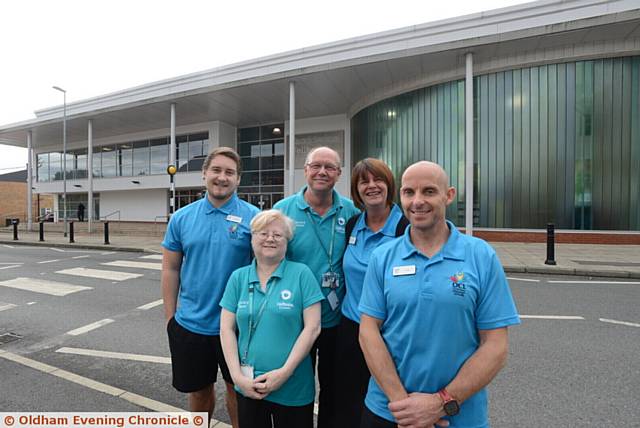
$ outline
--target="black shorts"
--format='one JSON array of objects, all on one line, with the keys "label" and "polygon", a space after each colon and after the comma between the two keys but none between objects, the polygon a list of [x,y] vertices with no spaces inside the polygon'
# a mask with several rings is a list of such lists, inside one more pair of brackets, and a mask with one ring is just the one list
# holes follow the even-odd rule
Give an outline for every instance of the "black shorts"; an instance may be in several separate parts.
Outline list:
[{"label": "black shorts", "polygon": [[199,391],[207,386],[215,383],[219,366],[224,380],[228,383],[233,383],[227,366],[224,357],[219,336],[212,336],[195,333],[183,327],[172,317],[167,326],[167,331],[172,361],[173,386],[176,390],[186,393]]}]

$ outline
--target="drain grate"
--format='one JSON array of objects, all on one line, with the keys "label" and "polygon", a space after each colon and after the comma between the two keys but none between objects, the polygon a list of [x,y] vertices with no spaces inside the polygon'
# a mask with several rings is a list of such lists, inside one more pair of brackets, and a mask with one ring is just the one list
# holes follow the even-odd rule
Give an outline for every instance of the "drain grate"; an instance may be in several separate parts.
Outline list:
[{"label": "drain grate", "polygon": [[19,335],[14,333],[8,332],[10,333],[1,334],[0,337],[0,345],[6,344],[23,338]]}]

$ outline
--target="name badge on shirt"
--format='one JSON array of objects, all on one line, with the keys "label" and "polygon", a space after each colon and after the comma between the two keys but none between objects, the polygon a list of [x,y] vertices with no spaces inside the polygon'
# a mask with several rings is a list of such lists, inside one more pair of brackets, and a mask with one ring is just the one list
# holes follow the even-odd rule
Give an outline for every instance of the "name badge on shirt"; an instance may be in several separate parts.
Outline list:
[{"label": "name badge on shirt", "polygon": [[414,265],[408,265],[406,266],[399,266],[393,267],[393,276],[397,276],[414,275],[416,272],[416,266]]},{"label": "name badge on shirt", "polygon": [[242,218],[237,216],[232,215],[228,215],[226,218],[227,221],[230,221],[236,223],[240,223],[242,222]]},{"label": "name badge on shirt", "polygon": [[349,245],[355,245],[356,243],[356,236],[351,236],[348,241]]}]

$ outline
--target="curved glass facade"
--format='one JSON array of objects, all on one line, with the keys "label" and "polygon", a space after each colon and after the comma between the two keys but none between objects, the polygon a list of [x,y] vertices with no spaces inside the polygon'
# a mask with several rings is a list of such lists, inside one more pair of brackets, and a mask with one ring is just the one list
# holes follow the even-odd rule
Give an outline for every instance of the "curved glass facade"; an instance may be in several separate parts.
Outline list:
[{"label": "curved glass facade", "polygon": [[[479,227],[502,228],[544,228],[549,221],[563,229],[606,230],[640,230],[640,56],[546,65],[512,70],[474,77],[474,224]],[[413,161],[424,159],[435,161],[445,168],[458,192],[457,200],[449,207],[447,216],[458,225],[463,225],[465,193],[464,178],[465,113],[464,98],[465,82],[460,80],[429,87],[384,100],[361,111],[352,120],[353,160],[369,156],[380,158],[389,164],[397,176]]]}]

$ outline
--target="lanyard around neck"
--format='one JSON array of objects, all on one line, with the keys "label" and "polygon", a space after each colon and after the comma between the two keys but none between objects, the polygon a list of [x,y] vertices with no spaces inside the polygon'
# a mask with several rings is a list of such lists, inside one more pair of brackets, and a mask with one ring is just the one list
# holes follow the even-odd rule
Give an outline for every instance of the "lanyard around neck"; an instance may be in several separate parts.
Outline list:
[{"label": "lanyard around neck", "polygon": [[243,354],[242,363],[246,363],[247,360],[250,343],[261,319],[269,299],[272,293],[273,288],[275,288],[275,284],[268,284],[272,281],[269,279],[267,282],[267,292],[264,299],[261,304],[254,323],[253,314],[253,308],[255,288],[254,284],[252,283],[249,284],[249,319],[248,323],[249,329],[249,333],[247,343]]},{"label": "lanyard around neck", "polygon": [[338,214],[336,211],[333,215],[331,240],[329,249],[326,248],[321,238],[318,226],[309,211],[310,210],[305,210],[308,217],[312,224],[312,228],[323,250],[328,257],[328,261],[329,271],[332,271],[332,259],[334,247],[336,219],[337,219]]}]

